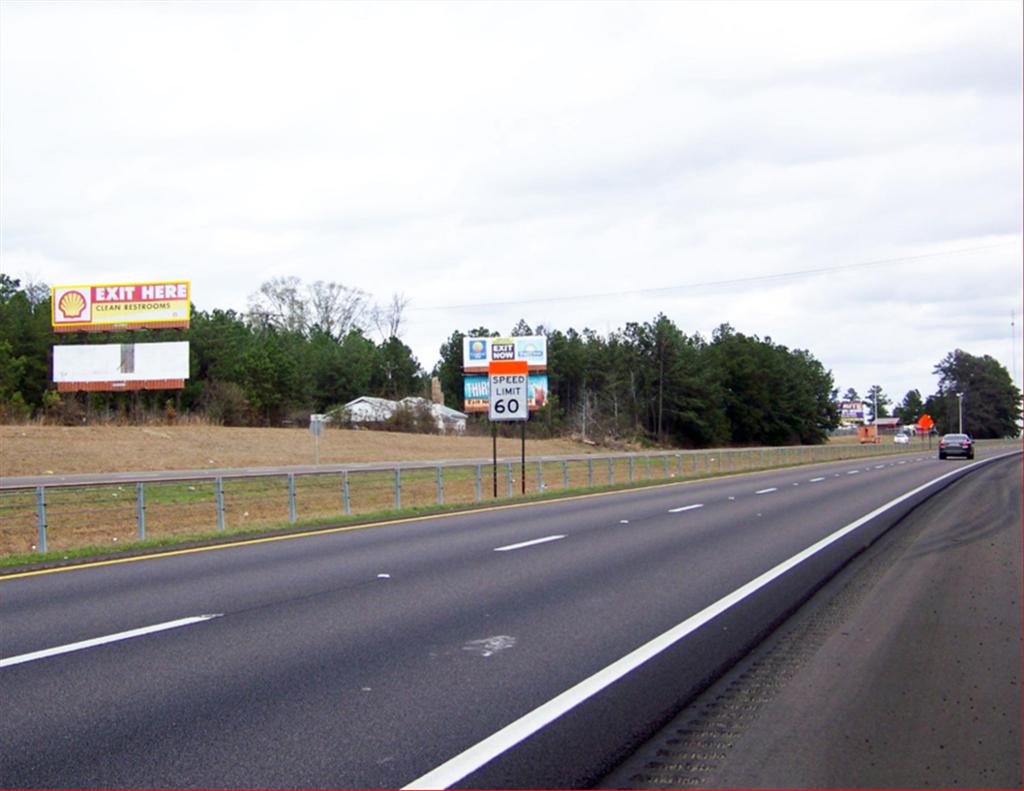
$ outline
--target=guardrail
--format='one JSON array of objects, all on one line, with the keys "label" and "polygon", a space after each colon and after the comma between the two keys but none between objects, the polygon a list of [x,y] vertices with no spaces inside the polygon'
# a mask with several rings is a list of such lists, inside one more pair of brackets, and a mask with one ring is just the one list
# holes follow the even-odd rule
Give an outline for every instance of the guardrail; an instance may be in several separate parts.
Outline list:
[{"label": "guardrail", "polygon": [[297,468],[287,472],[224,472],[197,473],[159,480],[122,479],[115,482],[24,485],[3,482],[0,492],[0,556],[24,555],[83,548],[118,549],[133,542],[181,538],[199,535],[280,529],[293,525],[310,525],[395,512],[414,507],[465,505],[495,500],[494,487],[497,482],[497,500],[514,500],[525,489],[528,494],[699,478],[803,464],[921,451],[926,447],[917,443],[910,445],[834,445],[590,455],[527,458],[524,483],[519,459],[500,459],[496,470],[484,460]]}]

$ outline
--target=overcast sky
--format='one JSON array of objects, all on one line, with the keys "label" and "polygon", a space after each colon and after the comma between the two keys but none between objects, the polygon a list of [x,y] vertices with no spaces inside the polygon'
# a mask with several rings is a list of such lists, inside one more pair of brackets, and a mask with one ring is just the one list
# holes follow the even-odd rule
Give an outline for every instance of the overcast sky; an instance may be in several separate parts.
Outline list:
[{"label": "overcast sky", "polygon": [[383,304],[396,292],[410,299],[401,336],[429,372],[450,333],[483,325],[506,334],[519,319],[563,330],[588,327],[603,335],[664,313],[685,332],[708,336],[719,323],[811,353],[832,371],[839,390],[879,385],[896,402],[911,388],[935,392],[934,364],[954,348],[997,358],[1021,381],[1022,271],[1022,2],[706,3],[39,2],[0,3],[0,244],[5,274],[54,285],[189,279],[196,308],[245,310],[259,283],[286,274],[363,289]]}]

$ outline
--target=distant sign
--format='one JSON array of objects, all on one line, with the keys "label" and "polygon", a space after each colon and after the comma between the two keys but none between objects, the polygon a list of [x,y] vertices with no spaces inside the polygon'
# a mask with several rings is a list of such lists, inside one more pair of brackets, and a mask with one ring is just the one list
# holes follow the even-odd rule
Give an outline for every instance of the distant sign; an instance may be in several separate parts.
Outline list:
[{"label": "distant sign", "polygon": [[865,417],[865,409],[863,401],[842,401],[840,404],[840,417],[843,422],[864,421]]},{"label": "distant sign", "polygon": [[488,375],[489,385],[489,405],[488,416],[491,421],[525,421],[529,418],[528,401],[528,364],[524,361],[504,360],[490,362]]},{"label": "distant sign", "polygon": [[923,414],[919,419],[917,423],[918,430],[926,433],[930,431],[934,425],[933,419],[927,414]]},{"label": "distant sign", "polygon": [[54,332],[103,331],[150,328],[188,328],[190,320],[190,284],[186,281],[165,281],[167,282],[100,285],[56,286],[51,289],[51,321]]},{"label": "distant sign", "polygon": [[517,337],[464,337],[463,342],[463,367],[466,373],[486,373],[491,362],[526,362],[530,371],[541,371],[547,368],[546,336],[521,336]]}]

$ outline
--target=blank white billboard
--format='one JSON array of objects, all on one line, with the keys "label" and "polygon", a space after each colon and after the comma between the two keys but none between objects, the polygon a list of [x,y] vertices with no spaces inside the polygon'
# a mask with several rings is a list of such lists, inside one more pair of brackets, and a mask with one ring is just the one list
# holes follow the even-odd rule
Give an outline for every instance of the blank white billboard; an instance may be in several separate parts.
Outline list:
[{"label": "blank white billboard", "polygon": [[185,341],[130,344],[102,344],[53,346],[53,381],[58,384],[64,382],[88,383],[113,382],[138,382],[152,380],[183,380],[189,377],[189,343]]}]

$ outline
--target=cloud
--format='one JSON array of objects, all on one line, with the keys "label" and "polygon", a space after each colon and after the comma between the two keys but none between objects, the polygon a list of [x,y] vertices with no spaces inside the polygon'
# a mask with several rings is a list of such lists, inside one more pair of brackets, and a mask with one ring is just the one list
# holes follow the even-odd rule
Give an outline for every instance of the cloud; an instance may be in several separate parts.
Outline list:
[{"label": "cloud", "polygon": [[[386,301],[394,291],[411,297],[405,338],[428,369],[452,331],[484,325],[506,331],[520,318],[561,329],[590,327],[604,334],[664,312],[685,331],[708,334],[721,322],[814,353],[845,387],[931,390],[931,367],[953,347],[1010,361],[1009,312],[1021,309],[1021,7],[1006,3],[489,3],[5,3],[0,6],[0,247],[5,271],[30,271],[50,284],[190,277],[198,308],[241,308],[260,282],[282,274],[342,282]],[[750,278],[898,258],[889,265],[766,281]]]}]

